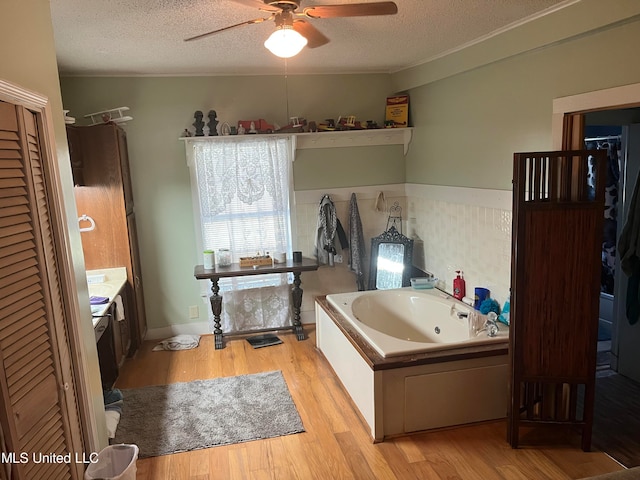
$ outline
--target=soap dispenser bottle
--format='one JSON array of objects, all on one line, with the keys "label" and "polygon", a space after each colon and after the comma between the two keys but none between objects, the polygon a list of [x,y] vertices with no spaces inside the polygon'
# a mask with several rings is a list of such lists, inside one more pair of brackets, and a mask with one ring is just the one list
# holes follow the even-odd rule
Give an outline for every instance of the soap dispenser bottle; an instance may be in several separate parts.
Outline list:
[{"label": "soap dispenser bottle", "polygon": [[453,279],[453,295],[456,299],[461,300],[465,297],[466,291],[465,281],[462,276],[462,270],[456,270],[457,277]]}]

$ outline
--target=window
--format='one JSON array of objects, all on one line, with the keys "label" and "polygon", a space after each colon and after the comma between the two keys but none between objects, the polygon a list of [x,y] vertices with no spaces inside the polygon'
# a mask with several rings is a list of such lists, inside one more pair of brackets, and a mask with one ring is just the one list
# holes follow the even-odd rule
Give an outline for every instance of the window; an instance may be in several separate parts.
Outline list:
[{"label": "window", "polygon": [[[244,136],[189,142],[187,151],[190,159],[196,228],[199,242],[199,250],[228,248],[232,253],[233,261],[238,262],[241,257],[264,253],[286,252],[290,256],[292,252],[291,231],[291,170],[292,156],[290,139],[282,137],[256,137]],[[239,277],[220,280],[220,286],[224,301],[222,325],[225,332],[290,324],[288,274]],[[209,284],[202,287],[209,293]]]}]

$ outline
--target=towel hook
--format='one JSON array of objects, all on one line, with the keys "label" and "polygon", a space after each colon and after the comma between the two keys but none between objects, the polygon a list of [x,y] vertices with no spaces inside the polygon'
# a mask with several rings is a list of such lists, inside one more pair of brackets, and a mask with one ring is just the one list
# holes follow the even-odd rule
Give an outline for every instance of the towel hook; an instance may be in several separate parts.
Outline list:
[{"label": "towel hook", "polygon": [[78,222],[88,221],[91,225],[89,227],[79,228],[80,233],[81,232],[86,232],[94,230],[96,226],[94,219],[93,219],[89,216],[85,214],[82,215],[82,216],[78,218]]}]

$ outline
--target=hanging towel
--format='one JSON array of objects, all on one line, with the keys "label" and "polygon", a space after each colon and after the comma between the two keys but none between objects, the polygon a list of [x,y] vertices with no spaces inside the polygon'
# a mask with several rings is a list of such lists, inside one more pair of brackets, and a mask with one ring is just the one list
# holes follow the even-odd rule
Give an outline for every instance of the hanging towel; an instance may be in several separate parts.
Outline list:
[{"label": "hanging towel", "polygon": [[618,244],[618,250],[620,261],[620,265],[623,271],[630,279],[628,284],[626,301],[627,309],[627,318],[630,324],[635,324],[638,320],[640,313],[640,216],[639,182],[640,174],[635,185],[626,222],[621,233]]},{"label": "hanging towel", "polygon": [[332,260],[333,256],[336,252],[334,241],[337,227],[337,218],[334,204],[328,194],[322,196],[319,206],[316,237],[315,241],[314,254],[317,259],[319,264],[333,264]]},{"label": "hanging towel", "polygon": [[336,228],[336,235],[337,233],[339,243],[342,250],[349,248],[349,241],[348,241],[346,233],[339,219],[337,219]]},{"label": "hanging towel", "polygon": [[117,321],[122,321],[125,319],[124,314],[124,308],[122,299],[120,295],[116,295],[114,299],[114,303],[116,304],[116,308],[115,315]]},{"label": "hanging towel", "polygon": [[365,245],[362,225],[355,192],[351,194],[349,213],[349,230],[350,240],[349,263],[349,269],[355,273],[358,291],[363,291],[365,283],[364,278]]}]

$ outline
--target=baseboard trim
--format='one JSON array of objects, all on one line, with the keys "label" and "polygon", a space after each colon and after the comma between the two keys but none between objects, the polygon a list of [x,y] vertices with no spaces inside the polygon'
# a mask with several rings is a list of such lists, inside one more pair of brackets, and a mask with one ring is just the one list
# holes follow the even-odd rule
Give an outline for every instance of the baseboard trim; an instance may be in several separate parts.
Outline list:
[{"label": "baseboard trim", "polygon": [[[199,335],[212,334],[212,332],[208,322],[194,322],[196,323],[176,324],[165,327],[148,329],[145,340],[163,340],[177,335],[184,334]],[[301,311],[301,321],[303,325],[310,324],[315,324],[315,311],[311,310],[312,311]]]},{"label": "baseboard trim", "polygon": [[147,334],[144,340],[161,340],[182,334],[196,334],[198,335],[211,334],[212,332],[209,326],[208,322],[196,322],[198,323],[176,324],[165,327],[149,329],[147,330]]}]

